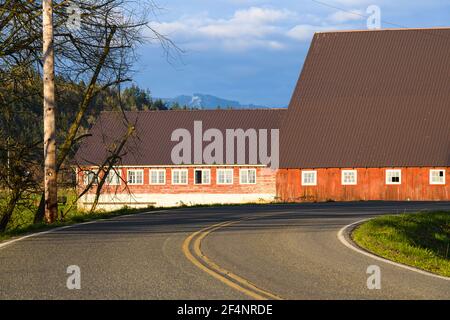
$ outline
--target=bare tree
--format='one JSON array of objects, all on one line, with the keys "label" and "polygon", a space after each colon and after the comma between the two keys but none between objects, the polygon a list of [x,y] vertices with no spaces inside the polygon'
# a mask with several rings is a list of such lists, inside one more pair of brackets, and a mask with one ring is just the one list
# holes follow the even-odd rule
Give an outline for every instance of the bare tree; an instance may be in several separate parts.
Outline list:
[{"label": "bare tree", "polygon": [[[73,1],[84,12],[81,16],[81,28],[75,31],[62,28],[55,34],[59,39],[56,55],[59,59],[59,64],[64,73],[75,79],[83,79],[88,85],[84,93],[83,98],[78,107],[77,113],[59,150],[56,166],[58,172],[72,150],[77,138],[80,126],[90,104],[98,93],[112,86],[120,86],[120,84],[132,80],[128,76],[136,59],[135,50],[136,46],[147,40],[157,40],[166,51],[174,50],[178,51],[177,47],[167,38],[148,26],[148,16],[137,13],[135,2],[120,0],[104,0],[100,1]],[[42,218],[42,201],[34,221],[39,222]],[[155,8],[154,3],[144,1],[149,9]],[[66,12],[61,12],[61,19],[67,19]],[[150,39],[144,33],[149,34]]]},{"label": "bare tree", "polygon": [[3,163],[7,163],[7,166],[0,166],[0,185],[5,186],[8,192],[2,192],[0,200],[5,202],[5,205],[0,212],[0,232],[5,231],[10,220],[19,201],[29,201],[28,195],[38,189],[37,181],[35,175],[38,168],[39,164],[36,160],[35,152],[37,151],[36,144],[40,144],[40,140],[36,143],[21,143],[12,139],[8,139],[5,144],[0,142],[0,158]]},{"label": "bare tree", "polygon": [[[36,99],[34,92],[43,88],[39,77],[27,68],[19,65],[11,69],[9,74],[0,71],[0,76],[2,80],[0,88],[0,202],[0,232],[5,230],[8,224],[13,218],[14,212],[20,212],[22,216],[14,221],[14,226],[18,225],[18,220],[25,220],[25,211],[29,217],[33,205],[33,198],[37,192],[41,192],[41,184],[42,178],[41,167],[43,156],[41,146],[42,146],[41,125],[42,117],[30,110],[34,104],[39,105],[41,98]],[[23,130],[22,123],[33,123],[38,125],[27,126],[27,130]]]},{"label": "bare tree", "polygon": [[[128,140],[132,135],[135,131],[135,125],[128,124],[126,133],[119,143],[118,145],[114,146],[113,150],[110,150],[110,154],[104,162],[100,168],[99,172],[102,172],[101,178],[98,183],[97,187],[95,191],[95,197],[92,205],[90,211],[92,214],[96,210],[103,187],[108,178],[109,174],[115,170],[114,166],[118,164],[121,159],[123,150]],[[124,184],[127,186],[127,183]]]},{"label": "bare tree", "polygon": [[[118,174],[116,166],[121,163],[122,157],[131,149],[125,147],[130,138],[134,135],[136,123],[132,124],[125,120],[126,130],[122,137],[117,137],[113,143],[105,143],[104,147],[108,155],[101,164],[96,164],[96,168],[95,171],[87,171],[85,166],[78,166],[78,169],[82,172],[83,176],[86,172],[93,175],[92,177],[84,189],[79,192],[77,196],[63,214],[65,215],[82,197],[91,191],[95,191],[95,197],[90,208],[89,212],[92,213],[96,211],[99,202],[100,196],[108,182],[109,175],[113,172]],[[131,193],[126,182],[119,173],[120,180],[124,183],[126,190],[131,194]],[[113,191],[117,193],[117,188]]]},{"label": "bare tree", "polygon": [[[67,119],[67,130],[58,133],[55,140],[59,146],[55,161],[54,172],[54,178],[62,167],[68,165],[77,145],[84,136],[80,129],[86,123],[88,116],[97,112],[91,109],[98,95],[111,88],[118,88],[120,93],[120,84],[131,80],[133,65],[137,58],[135,48],[146,41],[158,41],[169,57],[169,51],[179,52],[178,48],[168,39],[149,27],[150,15],[159,8],[150,0],[53,0],[54,54],[56,81],[56,92],[64,88],[58,88],[58,76],[63,76],[65,80],[74,83],[83,83],[80,101],[73,105],[73,117]],[[42,34],[42,6],[47,0],[5,0],[0,6],[0,107],[7,110],[13,100],[23,104],[27,100],[42,100],[44,94],[35,84],[40,82],[45,69],[40,52],[44,46]],[[10,83],[28,90],[16,94],[12,97],[5,95],[2,99],[4,86]],[[71,7],[80,8],[80,28],[74,28],[67,23],[71,18]],[[41,222],[45,216],[45,194],[42,194],[40,204],[35,216],[35,222]],[[53,103],[57,103],[60,96],[56,95]],[[40,137],[41,141],[48,141],[48,137]],[[57,123],[56,130],[62,127]],[[38,122],[37,129],[42,125]],[[50,101],[45,98],[44,103]],[[55,218],[52,212],[51,219]]]}]

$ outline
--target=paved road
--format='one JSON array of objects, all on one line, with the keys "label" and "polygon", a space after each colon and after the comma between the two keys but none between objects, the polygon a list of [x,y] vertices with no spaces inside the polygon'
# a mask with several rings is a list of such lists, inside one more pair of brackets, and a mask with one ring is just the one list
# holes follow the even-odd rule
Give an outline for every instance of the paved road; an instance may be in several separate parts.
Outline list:
[{"label": "paved road", "polygon": [[[427,276],[378,261],[349,249],[337,240],[337,232],[345,225],[373,215],[425,209],[450,209],[450,203],[338,203],[267,206],[245,206],[214,208],[186,209],[122,217],[73,227],[25,239],[0,248],[0,299],[23,298],[68,299],[248,299],[252,297],[215,274],[195,265],[182,249],[186,244],[194,259],[204,263],[195,253],[195,240],[201,238],[198,244],[204,259],[218,268],[226,270],[250,283],[249,285],[285,299],[450,299],[450,282]],[[368,290],[366,268],[374,264],[380,266],[382,274],[382,290]],[[81,290],[67,290],[66,285],[67,275],[66,270],[69,265],[78,265],[81,270]],[[226,224],[192,235],[195,232],[222,222]],[[192,244],[186,240],[191,235]]]}]

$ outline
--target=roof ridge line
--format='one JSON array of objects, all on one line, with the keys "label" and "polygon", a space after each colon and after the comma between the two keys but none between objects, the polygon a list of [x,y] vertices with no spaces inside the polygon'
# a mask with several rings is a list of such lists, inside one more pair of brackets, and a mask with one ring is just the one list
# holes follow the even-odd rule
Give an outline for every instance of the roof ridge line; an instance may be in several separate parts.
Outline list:
[{"label": "roof ridge line", "polygon": [[411,31],[432,30],[450,30],[450,26],[446,26],[448,27],[425,27],[419,28],[421,27],[407,28],[393,28],[371,29],[366,29],[344,30],[338,30],[320,31],[316,31],[315,34],[334,33],[347,33],[368,32],[373,32],[394,31]]}]

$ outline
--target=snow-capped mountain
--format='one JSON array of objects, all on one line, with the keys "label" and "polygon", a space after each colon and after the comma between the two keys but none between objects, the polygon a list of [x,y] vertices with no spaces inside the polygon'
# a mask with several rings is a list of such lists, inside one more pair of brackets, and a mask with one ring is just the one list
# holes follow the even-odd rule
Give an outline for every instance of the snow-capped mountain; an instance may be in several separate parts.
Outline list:
[{"label": "snow-capped mountain", "polygon": [[215,96],[206,94],[195,93],[192,95],[180,95],[174,98],[163,98],[161,99],[170,106],[177,103],[181,106],[187,106],[192,108],[207,109],[215,109],[219,107],[223,109],[226,108],[232,108],[241,109],[246,108],[250,109],[263,108],[267,108],[266,106],[254,105],[252,104],[244,105],[237,101],[220,98]]}]

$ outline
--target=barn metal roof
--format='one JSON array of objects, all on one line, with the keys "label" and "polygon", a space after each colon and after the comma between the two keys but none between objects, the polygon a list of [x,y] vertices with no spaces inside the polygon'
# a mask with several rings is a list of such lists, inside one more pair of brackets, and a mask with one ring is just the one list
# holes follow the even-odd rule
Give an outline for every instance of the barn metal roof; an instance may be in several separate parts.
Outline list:
[{"label": "barn metal roof", "polygon": [[450,28],[434,29],[410,29],[351,32],[328,32],[315,34],[281,129],[280,156],[280,167],[289,168],[433,166],[450,166]]},{"label": "barn metal roof", "polygon": [[[240,110],[234,109],[230,110],[197,110],[187,111],[183,110],[169,111],[130,111],[123,114],[119,112],[102,112],[99,118],[89,132],[92,135],[84,139],[74,159],[77,165],[101,165],[110,154],[107,150],[113,150],[123,138],[127,130],[127,123],[124,119],[124,114],[130,124],[135,126],[135,133],[127,142],[121,157],[120,165],[148,165],[172,165],[171,150],[178,142],[171,142],[172,132],[177,129],[186,129],[190,132],[192,141],[191,145],[193,150],[194,131],[194,121],[202,121],[203,132],[211,128],[219,129],[223,135],[224,153],[224,163],[225,161],[225,145],[226,129],[268,129],[268,147],[270,152],[270,129],[279,129],[282,115],[286,112],[286,109],[274,109]],[[201,144],[203,148],[211,142],[205,142]],[[235,142],[235,156],[237,145]],[[254,164],[247,161],[246,164]],[[195,161],[192,156],[192,163]]]}]

